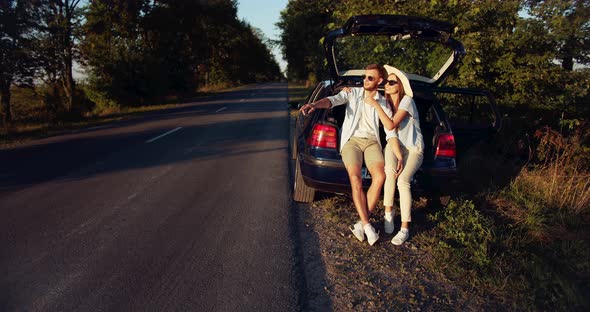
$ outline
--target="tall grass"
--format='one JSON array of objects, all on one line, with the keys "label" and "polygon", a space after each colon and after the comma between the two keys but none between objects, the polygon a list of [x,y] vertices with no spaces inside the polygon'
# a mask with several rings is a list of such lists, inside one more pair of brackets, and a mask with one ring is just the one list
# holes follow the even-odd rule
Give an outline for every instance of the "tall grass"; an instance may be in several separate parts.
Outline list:
[{"label": "tall grass", "polygon": [[431,216],[434,226],[432,231],[418,235],[416,240],[433,249],[433,266],[443,271],[449,279],[489,297],[491,301],[503,302],[517,310],[587,310],[590,306],[590,241],[590,155],[588,146],[589,130],[582,127],[566,136],[547,127],[535,132],[536,146],[530,158],[531,162],[525,166],[509,185],[490,195],[481,196],[474,201],[460,199],[453,202],[445,209]]},{"label": "tall grass", "polygon": [[542,200],[552,207],[569,210],[574,214],[582,214],[590,205],[590,148],[584,146],[584,136],[581,130],[568,137],[564,137],[556,131],[549,128],[545,128],[536,132],[536,136],[540,141],[537,150],[537,155],[540,163],[532,169],[524,171],[516,182],[531,186],[541,191],[540,195]]},{"label": "tall grass", "polygon": [[590,154],[587,146],[588,129],[580,128],[569,136],[565,136],[558,132],[549,128],[543,128],[535,133],[538,143],[534,157],[535,161],[534,165],[525,168],[500,195],[512,202],[511,208],[503,211],[504,215],[512,220],[523,238],[516,247],[524,252],[532,260],[527,264],[523,263],[517,264],[526,274],[533,284],[531,286],[535,293],[535,301],[544,305],[574,307],[588,306],[586,295],[589,290],[590,274]]}]

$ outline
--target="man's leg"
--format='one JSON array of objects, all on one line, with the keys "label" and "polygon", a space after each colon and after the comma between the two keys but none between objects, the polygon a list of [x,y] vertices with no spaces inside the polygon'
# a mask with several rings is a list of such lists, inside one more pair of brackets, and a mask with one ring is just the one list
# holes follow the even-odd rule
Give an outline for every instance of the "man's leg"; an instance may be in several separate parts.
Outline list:
[{"label": "man's leg", "polygon": [[384,163],[376,163],[371,165],[368,169],[371,175],[372,179],[372,183],[367,192],[367,203],[368,215],[370,216],[376,206],[378,200],[381,194],[382,188],[385,180]]},{"label": "man's leg", "polygon": [[362,148],[356,138],[352,138],[347,142],[346,142],[342,150],[342,159],[344,163],[350,180],[353,202],[363,224],[368,224],[367,201],[366,196],[362,187],[362,181],[361,170],[363,158],[363,153]]},{"label": "man's leg", "polygon": [[381,194],[382,188],[385,181],[384,158],[379,144],[375,141],[372,145],[368,146],[365,150],[364,157],[365,155],[365,162],[369,171],[371,175],[372,179],[371,185],[367,192],[367,208],[369,217],[374,209]]},{"label": "man's leg", "polygon": [[358,214],[363,225],[369,223],[367,208],[367,198],[362,187],[361,166],[359,165],[351,165],[346,167],[349,177],[351,185],[353,201]]},{"label": "man's leg", "polygon": [[364,236],[366,236],[368,243],[372,246],[379,238],[379,236],[369,221],[369,217],[367,207],[367,199],[362,186],[362,178],[361,173],[363,153],[363,149],[361,145],[365,145],[365,141],[360,144],[354,138],[345,144],[342,151],[342,157],[349,176],[354,204],[361,221],[360,223],[356,223],[351,229],[356,238],[360,241],[364,241]]}]

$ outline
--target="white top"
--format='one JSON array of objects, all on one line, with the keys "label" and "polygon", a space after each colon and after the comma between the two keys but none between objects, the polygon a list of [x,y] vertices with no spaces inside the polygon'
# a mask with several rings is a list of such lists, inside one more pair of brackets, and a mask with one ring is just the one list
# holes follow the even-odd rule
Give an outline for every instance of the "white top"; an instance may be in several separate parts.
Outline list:
[{"label": "white top", "polygon": [[372,129],[370,117],[372,112],[375,109],[370,105],[363,101],[362,108],[360,111],[361,117],[359,122],[356,128],[353,132],[352,137],[369,138],[375,139],[376,137],[374,129]]},{"label": "white top", "polygon": [[406,95],[402,99],[399,105],[399,110],[404,110],[408,112],[408,116],[401,121],[399,125],[396,133],[395,129],[393,130],[386,131],[386,139],[388,140],[393,137],[398,137],[400,144],[407,148],[409,150],[413,150],[419,152],[423,152],[424,146],[423,138],[420,127],[418,111],[414,99]]},{"label": "white top", "polygon": [[[342,91],[335,95],[327,97],[330,101],[333,107],[347,103],[345,113],[345,117],[341,131],[340,151],[342,151],[343,146],[351,137],[359,124],[364,106],[364,88],[360,87],[350,88],[350,92]],[[375,135],[375,137],[381,148],[382,148],[378,128],[379,130],[379,119],[377,111],[371,105],[366,111],[370,114],[365,114],[367,118],[367,122]],[[386,104],[385,98],[376,92],[374,99],[379,103],[387,115],[391,117],[392,113],[391,109]]]}]

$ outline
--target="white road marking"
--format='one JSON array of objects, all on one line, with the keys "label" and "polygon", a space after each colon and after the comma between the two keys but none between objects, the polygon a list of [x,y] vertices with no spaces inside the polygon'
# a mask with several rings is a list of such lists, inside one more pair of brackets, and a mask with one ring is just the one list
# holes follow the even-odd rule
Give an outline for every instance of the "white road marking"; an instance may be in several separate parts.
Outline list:
[{"label": "white road marking", "polygon": [[149,140],[144,143],[150,143],[159,139],[165,136],[181,129],[182,129],[182,127],[178,127],[174,129],[163,134]]},{"label": "white road marking", "polygon": [[216,110],[216,113],[226,109],[228,107],[222,107],[224,108],[219,108],[221,109]]},{"label": "white road marking", "polygon": [[246,99],[241,99],[240,102],[244,102],[245,100]]}]

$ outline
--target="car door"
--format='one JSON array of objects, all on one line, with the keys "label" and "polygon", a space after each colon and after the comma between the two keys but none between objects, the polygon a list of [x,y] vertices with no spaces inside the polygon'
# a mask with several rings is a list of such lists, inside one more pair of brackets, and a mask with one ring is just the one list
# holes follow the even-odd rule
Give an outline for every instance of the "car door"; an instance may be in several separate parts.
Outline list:
[{"label": "car door", "polygon": [[432,89],[447,119],[455,139],[458,161],[467,152],[470,147],[498,133],[501,127],[501,117],[498,111],[497,106],[493,97],[489,92],[483,90],[462,88],[441,87]]}]

